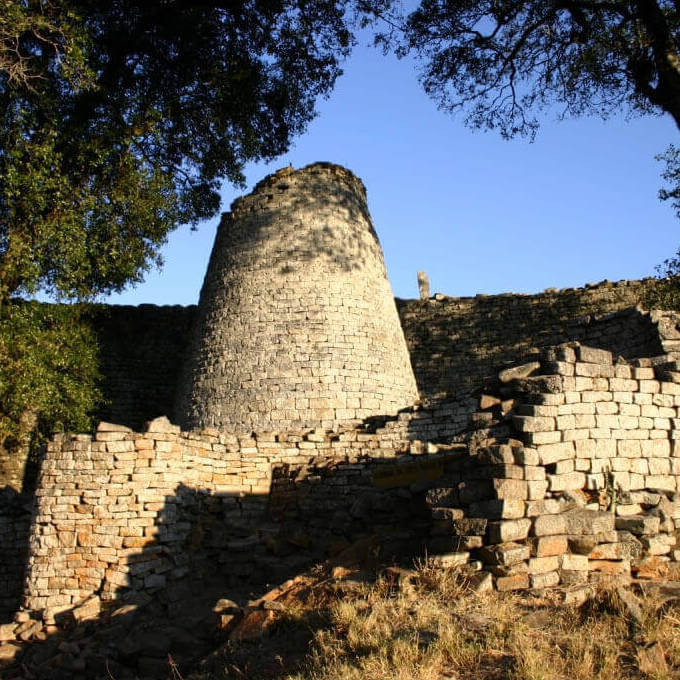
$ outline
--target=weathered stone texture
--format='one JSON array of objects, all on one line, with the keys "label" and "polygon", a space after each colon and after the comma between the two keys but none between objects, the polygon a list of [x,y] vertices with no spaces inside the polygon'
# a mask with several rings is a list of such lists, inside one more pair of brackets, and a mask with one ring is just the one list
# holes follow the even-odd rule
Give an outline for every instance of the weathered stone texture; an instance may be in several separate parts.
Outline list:
[{"label": "weathered stone texture", "polygon": [[330,164],[315,164],[298,171],[283,169],[259,183],[251,194],[236,200],[220,225],[202,292],[184,379],[180,387],[177,414],[183,428],[218,427],[245,430],[307,426],[328,427],[357,422],[373,415],[390,415],[417,400],[415,381],[377,238],[368,213],[364,185],[347,170]]},{"label": "weathered stone texture", "polygon": [[99,412],[99,418],[138,429],[147,421],[172,412],[180,368],[184,360],[187,342],[197,307],[141,305],[137,306],[93,305],[88,314],[98,341],[104,403]]},{"label": "weathered stone texture", "polygon": [[[655,356],[664,352],[659,340],[658,317],[634,308],[644,304],[647,294],[656,286],[653,279],[639,281],[606,282],[582,289],[554,290],[532,295],[508,294],[457,298],[438,294],[427,300],[396,300],[421,396],[430,399],[449,398],[467,388],[482,388],[506,362],[516,362],[531,355],[535,349],[574,340],[629,358]],[[680,339],[668,339],[668,343],[674,342],[680,347]],[[660,321],[671,329],[674,324]]]},{"label": "weathered stone texture", "polygon": [[[24,605],[50,619],[67,608],[86,620],[105,601],[130,592],[160,594],[169,602],[197,575],[220,569],[236,577],[260,572],[275,581],[282,558],[300,566],[357,537],[378,536],[390,546],[435,555],[440,566],[452,567],[469,561],[489,571],[498,590],[574,584],[637,572],[651,555],[660,563],[680,556],[680,361],[680,321],[675,313],[621,309],[641,301],[653,281],[606,283],[580,290],[456,299],[441,297],[398,303],[424,404],[416,404],[416,384],[360,180],[339,166],[317,164],[296,172],[287,169],[264,179],[250,195],[236,201],[220,225],[199,308],[97,308],[91,317],[102,333],[107,416],[94,435],[57,436],[50,444],[41,469],[30,536]],[[12,502],[0,512],[2,606],[10,606],[22,572],[28,511]],[[141,431],[138,421],[167,412],[176,396],[184,431],[165,418],[155,418]],[[176,395],[177,370],[186,354],[188,361]],[[186,343],[190,323],[195,330],[189,350]]]},{"label": "weathered stone texture", "polygon": [[[164,418],[153,421],[143,434],[101,423],[93,438],[83,435],[56,437],[48,447],[37,489],[24,602],[27,609],[55,612],[70,609],[97,593],[106,601],[131,592],[165,592],[168,599],[179,582],[225,569],[232,575],[252,575],[265,569],[265,575],[275,579],[277,558],[299,552],[300,566],[320,557],[329,543],[375,532],[417,552],[424,537],[424,492],[410,492],[403,475],[416,481],[428,477],[421,455],[405,453],[407,423],[374,433],[305,431],[237,436],[213,430],[182,432]],[[427,456],[438,477],[460,453],[442,452]],[[476,520],[466,525],[466,531],[483,531],[487,523]]]},{"label": "weathered stone texture", "polygon": [[12,489],[8,487],[0,492],[0,623],[18,608],[20,598],[28,547],[29,528],[31,519],[30,506],[27,499],[19,495]]}]

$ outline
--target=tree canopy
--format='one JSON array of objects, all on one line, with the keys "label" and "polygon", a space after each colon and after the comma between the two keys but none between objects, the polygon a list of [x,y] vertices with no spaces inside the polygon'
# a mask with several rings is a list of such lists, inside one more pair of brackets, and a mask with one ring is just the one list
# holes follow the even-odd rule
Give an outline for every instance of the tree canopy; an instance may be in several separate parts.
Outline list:
[{"label": "tree canopy", "polygon": [[680,128],[680,2],[665,0],[425,0],[406,18],[390,13],[390,2],[373,1],[373,9],[399,30],[381,36],[382,41],[402,55],[415,54],[422,62],[421,79],[425,89],[445,110],[464,109],[469,125],[499,130],[505,136],[535,133],[538,110],[557,103],[565,114],[595,113],[603,115],[622,110],[640,113],[667,112]]},{"label": "tree canopy", "polygon": [[344,0],[113,0],[0,0],[0,307],[10,296],[43,290],[61,297],[81,299],[120,289],[137,280],[157,257],[168,232],[180,224],[194,224],[218,212],[220,180],[240,183],[245,162],[279,156],[313,117],[316,98],[330,92],[352,40],[344,18]]},{"label": "tree canopy", "polygon": [[31,433],[37,428],[43,437],[60,428],[84,428],[98,401],[96,341],[80,305],[46,307],[9,298],[44,291],[59,299],[86,300],[141,280],[145,271],[159,259],[159,250],[169,232],[181,224],[194,225],[219,211],[219,190],[222,180],[241,184],[245,162],[279,157],[314,116],[315,101],[330,92],[353,40],[345,21],[345,0],[0,0],[0,445],[26,453]]}]

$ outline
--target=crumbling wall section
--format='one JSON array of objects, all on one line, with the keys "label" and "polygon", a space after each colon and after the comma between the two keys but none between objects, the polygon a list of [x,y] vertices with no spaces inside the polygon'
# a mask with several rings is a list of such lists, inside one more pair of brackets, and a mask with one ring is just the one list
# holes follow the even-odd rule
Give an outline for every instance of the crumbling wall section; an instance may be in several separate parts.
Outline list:
[{"label": "crumbling wall section", "polygon": [[680,526],[680,365],[671,357],[614,362],[611,352],[572,344],[544,350],[538,361],[504,371],[496,393],[483,396],[484,410],[474,418],[481,429],[473,439],[471,455],[451,469],[447,484],[428,490],[438,547],[458,549],[460,563],[476,558],[492,575],[498,590],[586,583],[605,574],[626,577],[663,573],[664,561],[680,559],[677,545]]},{"label": "crumbling wall section", "polygon": [[114,599],[139,591],[173,601],[191,579],[219,568],[239,576],[272,569],[294,556],[300,564],[324,557],[332,544],[375,533],[397,551],[422,549],[445,565],[472,564],[484,570],[499,590],[585,583],[610,575],[642,575],[680,557],[677,545],[680,517],[680,363],[668,355],[629,362],[603,350],[573,343],[545,349],[535,362],[504,370],[493,392],[484,395],[465,444],[445,422],[455,409],[412,409],[368,427],[338,431],[305,430],[237,436],[212,430],[184,433],[163,418],[152,422],[143,434],[103,422],[94,436],[57,437],[49,447],[40,478],[30,550],[25,607],[48,611],[47,618],[91,598]]}]

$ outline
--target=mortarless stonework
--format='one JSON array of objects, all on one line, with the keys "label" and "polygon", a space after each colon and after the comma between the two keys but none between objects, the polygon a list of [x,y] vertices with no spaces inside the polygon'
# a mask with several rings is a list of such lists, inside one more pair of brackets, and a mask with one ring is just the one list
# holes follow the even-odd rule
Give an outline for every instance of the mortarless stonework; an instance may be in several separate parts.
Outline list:
[{"label": "mortarless stonework", "polygon": [[220,224],[203,288],[187,363],[178,393],[177,420],[185,428],[216,427],[243,430],[295,427],[332,427],[354,423],[374,415],[388,415],[412,404],[418,397],[412,368],[384,265],[381,249],[367,209],[364,185],[352,173],[336,165],[318,163],[296,171],[286,168],[262,180],[250,195],[237,199]]},{"label": "mortarless stonework", "polygon": [[[47,626],[98,615],[103,600],[150,601],[172,608],[203,578],[279,580],[355,539],[376,538],[374,549],[388,560],[406,550],[428,555],[444,566],[470,564],[489,585],[501,590],[566,586],[565,597],[577,585],[660,572],[680,555],[680,318],[675,312],[645,312],[638,307],[653,281],[603,283],[585,289],[473,298],[434,297],[398,303],[424,402],[405,409],[417,394],[360,180],[340,167],[320,163],[299,171],[285,170],[265,179],[222,220],[199,309],[111,310],[100,334],[110,340],[106,384],[115,396],[112,416],[132,421],[161,412],[172,399],[175,370],[185,353],[184,330],[197,317],[187,376],[179,386],[184,431],[161,416],[139,430],[102,422],[94,435],[59,435],[48,445],[37,486],[32,523],[18,498],[7,497],[0,511],[0,579],[6,596],[0,603],[0,616],[18,601],[23,550],[28,550],[23,602],[39,635],[38,610]],[[9,634],[29,639],[23,624],[11,625]],[[124,343],[110,337],[117,328]]]}]

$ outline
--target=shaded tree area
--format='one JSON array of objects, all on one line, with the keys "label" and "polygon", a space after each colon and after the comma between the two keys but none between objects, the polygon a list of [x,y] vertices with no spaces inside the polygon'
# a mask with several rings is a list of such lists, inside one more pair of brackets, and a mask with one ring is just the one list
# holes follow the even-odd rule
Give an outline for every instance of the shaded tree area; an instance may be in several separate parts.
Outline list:
[{"label": "shaded tree area", "polygon": [[93,410],[101,404],[102,396],[99,387],[99,359],[95,337],[88,322],[86,308],[81,305],[51,305],[14,300],[3,312],[0,328],[0,464],[0,479],[17,489],[30,488],[34,478],[36,457],[41,442],[55,431],[87,431]]},{"label": "shaded tree area", "polygon": [[377,17],[384,20],[391,29],[378,35],[379,42],[401,55],[414,54],[421,63],[420,79],[427,93],[446,111],[465,110],[467,123],[473,127],[498,130],[505,137],[534,134],[538,125],[537,112],[557,104],[564,115],[596,114],[605,116],[622,110],[640,114],[669,113],[680,127],[680,60],[678,50],[680,26],[680,3],[663,0],[554,0],[547,2],[536,0],[425,0],[408,16],[398,15],[388,4],[377,0],[372,7]]},{"label": "shaded tree area", "polygon": [[180,224],[195,224],[218,213],[220,181],[242,182],[245,162],[271,159],[283,153],[313,117],[316,98],[330,92],[352,40],[343,15],[345,0],[243,0],[239,2],[165,0],[100,3],[92,0],[3,1],[0,33],[0,304],[11,295],[43,291],[63,297],[84,298],[117,290],[141,279],[145,270],[159,259],[159,249],[169,232]]},{"label": "shaded tree area", "polygon": [[247,161],[270,160],[285,152],[315,114],[315,100],[330,93],[353,39],[345,17],[346,0],[152,0],[119,0],[103,3],[92,0],[0,0],[0,385],[0,436],[21,443],[34,422],[46,433],[56,427],[85,428],[83,417],[95,407],[96,344],[76,305],[48,313],[36,306],[10,302],[11,298],[41,292],[63,301],[85,301],[141,281],[147,269],[160,263],[160,249],[170,232],[181,224],[193,225],[218,213],[220,182],[243,183],[242,169]]}]

